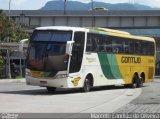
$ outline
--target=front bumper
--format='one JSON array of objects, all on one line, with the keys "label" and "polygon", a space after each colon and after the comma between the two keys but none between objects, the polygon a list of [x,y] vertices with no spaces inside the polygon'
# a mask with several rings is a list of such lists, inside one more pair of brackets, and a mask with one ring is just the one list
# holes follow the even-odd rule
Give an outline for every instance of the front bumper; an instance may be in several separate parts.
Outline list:
[{"label": "front bumper", "polygon": [[26,76],[26,84],[29,85],[39,86],[46,87],[53,87],[68,88],[72,88],[73,83],[72,85],[70,80],[70,82],[68,81],[71,79],[67,78],[55,79],[47,79],[39,78],[35,78],[28,76]]}]

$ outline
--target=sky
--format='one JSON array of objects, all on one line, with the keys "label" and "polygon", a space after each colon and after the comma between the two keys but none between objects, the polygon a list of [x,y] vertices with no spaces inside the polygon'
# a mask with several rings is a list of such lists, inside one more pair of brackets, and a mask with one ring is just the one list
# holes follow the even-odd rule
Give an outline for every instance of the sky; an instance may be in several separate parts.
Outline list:
[{"label": "sky", "polygon": [[[39,9],[44,6],[46,2],[51,1],[53,0],[11,0],[11,10],[35,10]],[[114,4],[117,3],[136,3],[146,5],[153,7],[155,7],[160,8],[160,0],[92,0],[95,1],[110,3]],[[0,0],[0,9],[6,10],[9,9],[9,0]],[[69,0],[72,1],[78,1],[86,3],[92,1],[90,0]]]}]

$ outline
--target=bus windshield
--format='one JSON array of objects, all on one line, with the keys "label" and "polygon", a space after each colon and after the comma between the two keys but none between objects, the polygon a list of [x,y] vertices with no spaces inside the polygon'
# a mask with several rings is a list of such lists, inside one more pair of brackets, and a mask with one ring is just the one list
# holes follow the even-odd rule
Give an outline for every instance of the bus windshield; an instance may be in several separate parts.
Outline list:
[{"label": "bus windshield", "polygon": [[63,71],[67,70],[68,60],[68,56],[65,54],[66,46],[67,41],[71,40],[72,34],[72,32],[66,31],[35,31],[31,37],[29,47],[27,61],[27,67],[32,70],[42,71],[51,72],[51,71],[54,72]]}]

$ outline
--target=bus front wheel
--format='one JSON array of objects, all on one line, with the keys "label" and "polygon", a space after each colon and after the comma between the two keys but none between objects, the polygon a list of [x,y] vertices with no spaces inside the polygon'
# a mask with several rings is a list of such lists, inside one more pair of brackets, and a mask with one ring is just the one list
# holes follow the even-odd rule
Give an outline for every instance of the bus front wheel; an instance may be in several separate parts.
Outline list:
[{"label": "bus front wheel", "polygon": [[56,87],[46,87],[47,91],[50,93],[54,93],[56,89]]},{"label": "bus front wheel", "polygon": [[83,92],[89,92],[91,88],[91,83],[89,79],[87,78],[86,77],[83,88]]}]

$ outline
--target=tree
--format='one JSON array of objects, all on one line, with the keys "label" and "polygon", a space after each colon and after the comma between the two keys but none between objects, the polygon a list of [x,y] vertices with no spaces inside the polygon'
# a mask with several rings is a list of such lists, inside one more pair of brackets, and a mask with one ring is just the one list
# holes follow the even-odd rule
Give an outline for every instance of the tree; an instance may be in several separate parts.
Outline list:
[{"label": "tree", "polygon": [[1,9],[0,12],[0,41],[3,42],[1,41],[6,42],[18,42],[20,40],[28,37],[28,33],[24,31],[24,29],[20,26],[24,26],[24,25],[20,23],[16,23],[12,18],[5,15]]}]

